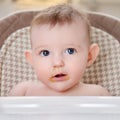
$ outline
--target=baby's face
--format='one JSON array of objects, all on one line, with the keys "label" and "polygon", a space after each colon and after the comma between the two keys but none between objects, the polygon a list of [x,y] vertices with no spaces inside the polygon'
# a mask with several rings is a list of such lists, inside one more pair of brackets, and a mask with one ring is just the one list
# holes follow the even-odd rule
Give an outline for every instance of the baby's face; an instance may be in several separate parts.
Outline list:
[{"label": "baby's face", "polygon": [[87,34],[85,25],[81,23],[78,24],[74,23],[72,24],[66,24],[61,26],[59,25],[53,26],[55,27],[51,27],[48,25],[38,26],[34,26],[32,29],[31,33],[32,47],[32,63],[31,63],[33,67],[34,68],[39,80],[41,81],[47,86],[55,90],[56,91],[64,91],[72,87],[78,83],[81,79],[85,70],[87,64],[88,56],[88,45],[87,43],[89,40],[88,34]]}]

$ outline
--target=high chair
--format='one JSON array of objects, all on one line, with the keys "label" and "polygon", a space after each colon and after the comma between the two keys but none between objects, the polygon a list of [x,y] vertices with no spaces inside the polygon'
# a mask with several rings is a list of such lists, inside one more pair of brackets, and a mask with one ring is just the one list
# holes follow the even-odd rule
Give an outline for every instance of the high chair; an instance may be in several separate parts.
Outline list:
[{"label": "high chair", "polygon": [[[1,47],[0,54],[0,95],[3,96],[8,96],[8,94],[12,87],[20,82],[24,81],[33,80],[37,80],[37,78],[33,70],[30,65],[29,66],[25,59],[24,52],[26,49],[30,49],[30,45],[29,28],[31,21],[33,18],[39,11],[22,11],[20,12],[14,13],[8,16],[1,19],[0,22],[0,49]],[[86,72],[83,78],[83,82],[93,84],[99,84],[107,89],[114,96],[119,96],[120,94],[120,19],[105,14],[90,12],[87,13],[91,24],[91,38],[92,42],[97,42],[100,48],[100,53],[95,63],[89,68],[87,68]]]}]

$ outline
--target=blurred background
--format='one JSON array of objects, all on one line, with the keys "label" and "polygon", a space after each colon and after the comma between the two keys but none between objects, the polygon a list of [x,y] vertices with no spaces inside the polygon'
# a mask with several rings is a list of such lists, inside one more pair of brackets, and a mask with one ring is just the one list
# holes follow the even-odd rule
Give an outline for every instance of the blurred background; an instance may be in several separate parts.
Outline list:
[{"label": "blurred background", "polygon": [[115,16],[120,18],[120,0],[0,0],[0,18],[4,17],[14,12],[17,12],[23,10],[35,10],[42,9],[46,7],[60,3],[68,3],[72,4],[78,8],[81,8],[89,11],[93,11],[105,13],[110,15]]}]

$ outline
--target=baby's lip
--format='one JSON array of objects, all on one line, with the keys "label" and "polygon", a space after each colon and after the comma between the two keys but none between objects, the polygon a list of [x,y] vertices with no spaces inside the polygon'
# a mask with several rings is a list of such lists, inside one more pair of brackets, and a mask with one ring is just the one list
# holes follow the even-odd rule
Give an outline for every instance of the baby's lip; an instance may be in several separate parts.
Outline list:
[{"label": "baby's lip", "polygon": [[61,73],[60,73],[53,75],[50,79],[50,81],[54,82],[58,82],[68,80],[69,78],[67,74]]}]

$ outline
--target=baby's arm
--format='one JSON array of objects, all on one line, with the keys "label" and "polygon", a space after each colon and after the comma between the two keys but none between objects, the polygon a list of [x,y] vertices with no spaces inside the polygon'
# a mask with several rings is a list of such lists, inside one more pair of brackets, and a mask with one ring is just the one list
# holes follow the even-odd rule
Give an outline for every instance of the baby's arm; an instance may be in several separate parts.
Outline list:
[{"label": "baby's arm", "polygon": [[25,96],[27,90],[29,85],[28,82],[23,82],[18,84],[14,87],[13,87],[9,94],[9,96]]}]

